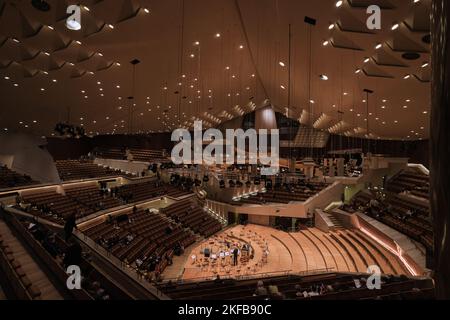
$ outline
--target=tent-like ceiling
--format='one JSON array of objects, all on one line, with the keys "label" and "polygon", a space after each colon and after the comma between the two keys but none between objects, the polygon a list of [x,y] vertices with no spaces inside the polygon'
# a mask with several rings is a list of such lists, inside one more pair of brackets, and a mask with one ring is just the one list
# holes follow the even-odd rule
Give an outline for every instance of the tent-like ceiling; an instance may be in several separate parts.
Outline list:
[{"label": "tent-like ceiling", "polygon": [[[334,0],[309,1],[289,0],[99,0],[81,1],[47,0],[50,11],[38,11],[29,0],[0,1],[0,129],[8,132],[21,131],[41,135],[51,135],[55,124],[60,121],[83,126],[88,134],[155,132],[167,132],[179,127],[190,127],[195,119],[203,119],[207,126],[215,126],[270,103],[278,111],[321,130],[353,136],[369,136],[375,138],[410,139],[427,139],[429,134],[430,86],[430,0],[347,0],[338,8]],[[82,8],[81,31],[69,31],[65,25],[67,5],[81,3]],[[374,4],[382,8],[382,30],[367,30],[367,6]],[[312,27],[304,22],[305,16],[317,19],[317,24]],[[364,89],[372,89],[368,108]],[[134,68],[130,62],[134,59],[141,61]]]}]

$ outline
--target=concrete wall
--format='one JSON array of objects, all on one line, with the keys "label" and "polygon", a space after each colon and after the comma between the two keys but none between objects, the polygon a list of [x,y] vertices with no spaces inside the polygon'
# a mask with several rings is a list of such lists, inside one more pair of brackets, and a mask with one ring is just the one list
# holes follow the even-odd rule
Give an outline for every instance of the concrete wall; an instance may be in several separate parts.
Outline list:
[{"label": "concrete wall", "polygon": [[270,226],[270,218],[269,216],[255,215],[250,215],[249,218],[248,222],[251,224],[253,224],[265,226]]},{"label": "concrete wall", "polygon": [[45,139],[40,138],[24,134],[0,134],[0,153],[3,159],[12,158],[12,163],[10,160],[10,168],[18,173],[28,175],[37,181],[44,183],[59,183],[60,181],[58,173],[52,157],[48,151],[43,147],[47,144]]}]

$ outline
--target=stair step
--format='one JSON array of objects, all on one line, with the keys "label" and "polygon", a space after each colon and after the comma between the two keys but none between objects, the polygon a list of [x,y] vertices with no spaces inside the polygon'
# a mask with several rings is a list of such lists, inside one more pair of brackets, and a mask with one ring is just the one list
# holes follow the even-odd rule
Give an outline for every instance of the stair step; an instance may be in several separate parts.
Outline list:
[{"label": "stair step", "polygon": [[21,268],[32,283],[41,293],[42,300],[48,299],[50,300],[63,298],[50,281],[45,273],[41,269],[37,263],[29,253],[19,239],[14,236],[12,232],[4,221],[0,220],[0,232],[5,243],[10,247],[16,261],[21,264]]}]

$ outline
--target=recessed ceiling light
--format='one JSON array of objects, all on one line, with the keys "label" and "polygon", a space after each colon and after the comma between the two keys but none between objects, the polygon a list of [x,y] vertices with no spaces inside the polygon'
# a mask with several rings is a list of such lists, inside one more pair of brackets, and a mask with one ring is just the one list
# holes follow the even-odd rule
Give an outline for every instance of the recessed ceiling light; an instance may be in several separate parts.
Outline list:
[{"label": "recessed ceiling light", "polygon": [[403,79],[407,80],[408,79],[412,76],[408,75],[410,74],[406,75],[405,75]]},{"label": "recessed ceiling light", "polygon": [[11,78],[9,76],[5,76],[4,78],[5,80],[9,80]]},{"label": "recessed ceiling light", "polygon": [[368,63],[370,60],[370,58],[365,58],[364,61],[364,63]]},{"label": "recessed ceiling light", "polygon": [[330,30],[334,29],[335,25],[334,23],[333,23],[329,25],[328,29]]},{"label": "recessed ceiling light", "polygon": [[199,41],[195,41],[194,44],[196,46],[200,45],[200,42]]},{"label": "recessed ceiling light", "polygon": [[323,74],[324,75],[320,75],[320,79],[324,81],[325,81],[329,80],[328,76]]},{"label": "recessed ceiling light", "polygon": [[342,6],[343,2],[344,1],[340,0],[336,2],[335,6],[338,8]]},{"label": "recessed ceiling light", "polygon": [[376,49],[378,50],[379,49],[382,47],[382,44],[380,43],[376,45],[375,48]]},{"label": "recessed ceiling light", "polygon": [[110,29],[114,29],[114,26],[112,24],[108,24],[108,26]]},{"label": "recessed ceiling light", "polygon": [[240,44],[239,49],[243,49],[244,47],[245,46],[241,45]]},{"label": "recessed ceiling light", "polygon": [[327,41],[326,39],[323,43],[323,46],[327,46],[329,43],[328,39]]},{"label": "recessed ceiling light", "polygon": [[221,34],[220,33],[216,33],[215,36],[216,38],[220,38],[221,36]]},{"label": "recessed ceiling light", "polygon": [[424,64],[423,63],[421,67],[424,68],[428,66],[429,64],[430,63],[426,62]]},{"label": "recessed ceiling light", "polygon": [[398,23],[394,23],[392,27],[391,26],[391,30],[395,30],[399,28],[399,24]]},{"label": "recessed ceiling light", "polygon": [[279,63],[280,66],[285,67],[285,63],[281,61]]},{"label": "recessed ceiling light", "polygon": [[144,12],[148,14],[149,12],[150,14],[150,10],[146,8],[144,8]]}]

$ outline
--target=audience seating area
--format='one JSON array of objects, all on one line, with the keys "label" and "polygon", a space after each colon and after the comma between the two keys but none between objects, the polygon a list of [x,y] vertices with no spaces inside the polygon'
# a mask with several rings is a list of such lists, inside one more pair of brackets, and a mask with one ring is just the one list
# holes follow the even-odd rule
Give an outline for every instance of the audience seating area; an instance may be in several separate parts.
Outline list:
[{"label": "audience seating area", "polygon": [[103,167],[96,164],[89,160],[62,160],[60,161],[56,161],[56,166],[59,173],[60,177],[63,181],[79,180],[113,176],[125,175],[122,171]]},{"label": "audience seating area", "polygon": [[176,250],[181,250],[195,242],[196,236],[168,219],[162,215],[148,211],[134,209],[121,216],[103,222],[84,231],[84,233],[112,253],[116,257],[143,272],[154,272],[161,273],[171,261],[172,257]]},{"label": "audience seating area", "polygon": [[175,220],[175,222],[184,224],[182,226],[188,227],[196,233],[198,233],[206,237],[208,237],[222,229],[221,223],[206,212],[198,205],[188,199],[183,201],[178,202],[166,208],[161,210],[165,214]]},{"label": "audience seating area", "polygon": [[125,160],[125,153],[122,149],[116,148],[100,148],[99,150],[95,151],[96,156],[100,158],[106,159]]},{"label": "audience seating area", "polygon": [[[120,288],[92,263],[88,252],[84,252],[81,246],[74,240],[69,243],[65,242],[59,234],[44,225],[37,224],[31,219],[23,217],[18,218],[9,214],[1,214],[4,220],[0,219],[0,247],[3,251],[8,252],[7,257],[10,267],[14,268],[14,273],[20,278],[21,286],[27,289],[26,298],[19,294],[19,298],[46,300],[62,299],[77,300],[119,300],[130,299],[130,295]],[[66,268],[70,265],[76,265],[80,267],[83,277],[81,290],[71,290],[67,288],[67,277]],[[19,292],[18,288],[14,288],[13,292]],[[8,283],[14,283],[13,279]]]},{"label": "audience seating area", "polygon": [[[159,150],[141,149],[136,148],[132,148],[128,151],[132,156],[133,161],[137,161],[153,163],[167,163],[171,162],[166,155],[164,157],[163,151]],[[102,148],[96,151],[96,155],[100,158],[106,159],[127,160],[127,152],[125,149],[115,148]]]},{"label": "audience seating area", "polygon": [[303,202],[320,192],[328,186],[328,184],[315,182],[315,183],[310,182],[305,185],[291,185],[289,189],[287,188],[274,188],[274,190],[269,190],[266,192],[261,192],[256,195],[251,196],[247,198],[240,199],[239,203],[246,204],[254,204],[277,203],[282,203],[286,204],[292,201]]},{"label": "audience seating area", "polygon": [[22,175],[15,172],[9,169],[5,166],[0,166],[0,189],[19,187],[37,184],[37,182],[33,181],[32,178],[26,175]]},{"label": "audience seating area", "polygon": [[81,204],[94,211],[100,211],[115,207],[122,205],[122,202],[119,200],[110,196],[107,191],[100,190],[96,184],[91,184],[93,185],[70,188],[67,188],[65,191],[66,195]]},{"label": "audience seating area", "polygon": [[382,276],[381,290],[369,290],[366,285],[367,276],[363,275],[359,276],[355,274],[333,274],[302,276],[289,276],[237,281],[232,279],[218,280],[200,283],[188,283],[182,284],[170,283],[160,286],[160,290],[174,299],[185,300],[304,300],[364,300],[368,299],[383,300],[421,300],[434,298],[434,288],[431,280],[425,279],[411,279],[404,276]]},{"label": "audience seating area", "polygon": [[191,192],[182,190],[176,187],[156,181],[148,181],[144,182],[125,185],[117,189],[117,196],[125,201],[129,203],[136,202],[158,198],[162,196],[169,196],[174,198],[178,198],[184,196],[190,195]]},{"label": "audience seating area", "polygon": [[164,157],[163,152],[164,151],[158,150],[136,149],[130,149],[130,151],[133,156],[133,160],[136,161],[140,161],[152,163],[165,163],[172,162],[167,158],[169,157]]},{"label": "audience seating area", "polygon": [[21,199],[21,207],[27,212],[33,215],[48,219],[52,221],[61,223],[69,217],[72,213],[76,213],[77,218],[81,218],[89,215],[95,212],[108,209],[122,205],[121,201],[113,197],[106,191],[100,190],[97,184],[94,183],[90,185],[84,185],[65,189],[65,195],[60,194],[55,191],[45,191],[28,194],[23,195]]},{"label": "audience seating area", "polygon": [[429,250],[433,251],[433,230],[431,222],[431,218],[429,212],[429,208],[401,198],[396,195],[387,195],[385,200],[373,202],[375,198],[366,192],[360,192],[354,199],[354,204],[367,214],[387,225],[421,243]]},{"label": "audience seating area", "polygon": [[429,176],[412,170],[405,170],[395,177],[389,182],[387,187],[388,191],[395,193],[409,192],[413,195],[422,198],[429,199],[429,186],[430,188],[429,180]]},{"label": "audience seating area", "polygon": [[62,222],[68,218],[71,214],[76,213],[78,219],[91,214],[95,211],[69,197],[55,192],[56,191],[43,191],[38,193],[27,194],[22,196],[22,201],[26,204],[30,204],[25,210],[30,213],[38,213],[39,216],[52,218],[54,220]]}]

